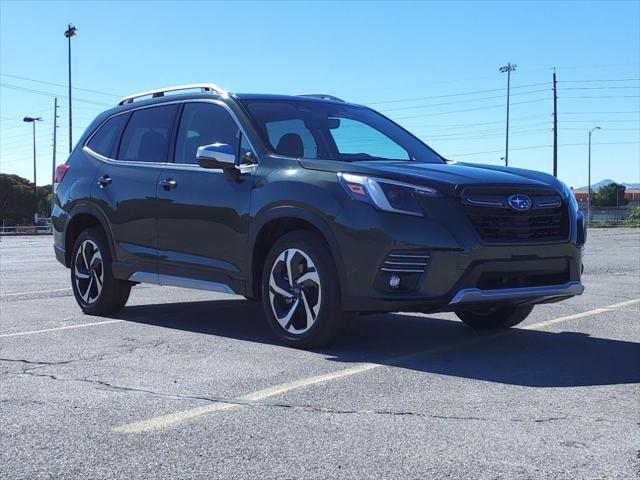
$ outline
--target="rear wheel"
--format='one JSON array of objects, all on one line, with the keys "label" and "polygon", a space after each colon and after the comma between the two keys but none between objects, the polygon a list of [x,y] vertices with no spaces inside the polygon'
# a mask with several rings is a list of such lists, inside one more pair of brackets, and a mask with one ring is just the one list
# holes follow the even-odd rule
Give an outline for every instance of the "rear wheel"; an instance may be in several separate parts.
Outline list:
[{"label": "rear wheel", "polygon": [[287,345],[303,348],[312,348],[327,345],[334,340],[350,316],[341,309],[340,292],[337,272],[330,252],[322,240],[315,234],[305,231],[297,231],[285,235],[277,241],[268,254],[265,262],[262,279],[262,301],[268,323],[277,336]]},{"label": "rear wheel", "polygon": [[72,253],[71,278],[73,292],[77,302],[84,312],[91,315],[106,315],[115,313],[121,310],[127,302],[132,285],[126,281],[118,280],[113,277],[111,265],[112,260],[105,236],[102,230],[98,228],[89,228],[79,235],[74,245]]},{"label": "rear wheel", "polygon": [[505,306],[475,310],[468,310],[455,312],[458,317],[466,324],[471,327],[477,329],[502,329],[511,327],[520,323],[526,319],[533,309],[533,306]]}]

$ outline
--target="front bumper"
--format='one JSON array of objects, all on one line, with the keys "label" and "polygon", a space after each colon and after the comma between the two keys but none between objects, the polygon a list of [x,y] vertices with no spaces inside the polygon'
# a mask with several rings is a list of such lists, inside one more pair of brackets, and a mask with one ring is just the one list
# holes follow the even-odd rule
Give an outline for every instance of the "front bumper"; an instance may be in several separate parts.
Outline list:
[{"label": "front bumper", "polygon": [[[462,211],[454,204],[443,204],[441,209],[430,217],[420,218],[377,211],[367,205],[354,203],[344,215],[336,219],[337,230],[336,236],[344,263],[342,280],[343,306],[346,310],[366,312],[405,311],[435,312],[463,309],[479,303],[518,304],[549,303],[581,294],[582,246],[577,243],[573,234],[566,242],[498,245],[482,243]],[[428,253],[429,261],[413,289],[402,291],[381,290],[379,276],[389,252]],[[577,232],[577,225],[572,223],[572,229]]]}]

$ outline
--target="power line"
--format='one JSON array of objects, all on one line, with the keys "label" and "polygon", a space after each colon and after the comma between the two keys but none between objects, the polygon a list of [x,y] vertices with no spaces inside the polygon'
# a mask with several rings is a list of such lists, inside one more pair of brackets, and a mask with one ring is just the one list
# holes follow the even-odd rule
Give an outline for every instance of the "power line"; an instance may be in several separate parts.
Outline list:
[{"label": "power line", "polygon": [[601,120],[594,120],[588,119],[590,120],[562,120],[562,123],[640,123],[640,119],[636,120],[605,120],[599,119]]},{"label": "power line", "polygon": [[[498,153],[504,150],[491,150],[493,151],[473,152],[469,153],[453,154],[448,155],[448,157],[459,156],[467,156],[484,154],[489,153]],[[637,142],[608,142],[592,143],[592,145],[612,145],[635,144],[640,144],[640,142]],[[548,144],[546,145],[541,145],[525,147],[514,148],[511,150],[523,150],[543,148],[550,148],[553,146]],[[562,144],[558,145],[559,147],[574,146],[585,146],[589,143],[573,143],[571,144]]]},{"label": "power line", "polygon": [[567,99],[596,99],[627,98],[640,98],[640,95],[629,95],[617,96],[611,95],[613,96],[564,96],[560,98]]},{"label": "power line", "polygon": [[[61,84],[30,78],[22,76],[12,75],[13,74],[0,73],[1,76],[24,80],[32,82],[55,86],[66,88],[69,86]],[[88,89],[81,88],[77,87],[72,87],[72,90],[82,91],[85,92],[116,97],[122,97],[123,95]]]},{"label": "power line", "polygon": [[[504,133],[493,133],[495,134],[482,135],[468,136],[464,135],[460,136],[446,138],[442,138],[434,136],[431,137],[427,136],[430,141],[435,143],[451,141],[470,140],[480,140],[490,138],[500,138],[504,137]],[[510,132],[510,137],[517,136],[522,136],[539,135],[543,133],[548,133],[552,130],[549,127],[544,129],[533,129],[528,131]]]},{"label": "power line", "polygon": [[[447,157],[462,156],[468,156],[485,154],[490,153],[501,153],[505,150],[492,150],[490,151],[473,152],[467,153],[463,153],[453,154],[447,155]],[[525,147],[513,148],[511,149],[512,151],[517,150],[523,150],[543,148],[550,148],[553,146],[549,144],[547,145],[541,145]]]},{"label": "power line", "polygon": [[604,86],[602,87],[574,87],[562,88],[562,91],[581,90],[598,90],[619,89],[631,89],[636,90],[640,89],[640,86]]},{"label": "power line", "polygon": [[[483,93],[489,93],[493,92],[504,91],[504,88],[495,88],[497,89],[482,90],[441,95],[422,97],[417,97],[405,99],[390,100],[371,102],[364,102],[368,105],[372,105],[416,101],[442,98],[462,96],[478,94]],[[511,87],[513,89],[525,88],[529,87],[545,85],[550,85],[551,82],[541,82],[543,83],[538,83],[522,85]]]},{"label": "power line", "polygon": [[[492,128],[488,129],[485,129],[469,131],[459,131],[451,133],[437,133],[437,130],[434,135],[430,135],[431,138],[436,137],[455,137],[467,135],[473,135],[487,133],[500,132],[504,132],[504,128]],[[528,124],[520,125],[513,127],[516,132],[524,130],[517,130],[518,128],[528,130],[530,127],[544,125],[550,125],[550,122],[537,122]],[[424,133],[428,134],[427,132]]]},{"label": "power line", "polygon": [[[604,128],[601,130],[605,132],[612,131],[631,131],[640,132],[640,127],[638,128],[612,128],[606,127],[608,128]],[[565,127],[561,130],[570,130],[585,131],[585,128],[571,127]],[[595,123],[594,122],[590,121],[588,122],[593,123]],[[602,123],[600,122],[595,122],[596,123]]]},{"label": "power line", "polygon": [[[68,98],[68,96],[52,92],[45,91],[33,89],[2,83],[0,83],[0,87],[11,89],[25,93],[31,93],[45,95],[52,97]],[[81,99],[76,98],[75,100],[80,102],[97,105],[106,106],[113,106],[110,104],[85,99]]]},{"label": "power line", "polygon": [[[425,108],[455,104],[482,101],[491,99],[504,98],[504,94],[495,96],[482,97],[474,99],[468,99],[448,102],[444,103],[428,104],[399,107],[383,110],[386,112],[402,110]],[[512,94],[510,96],[520,95],[524,95],[543,92],[547,92],[549,90],[545,89],[543,90],[535,90],[527,92],[523,92]]]},{"label": "power line", "polygon": [[602,111],[598,112],[562,112],[562,115],[576,115],[587,114],[591,115],[596,114],[636,114],[640,113],[640,111]]},{"label": "power line", "polygon": [[558,83],[587,83],[608,82],[617,82],[636,81],[640,81],[640,78],[627,78],[625,79],[598,79],[576,80],[559,80]]},{"label": "power line", "polygon": [[21,134],[8,136],[4,136],[0,137],[0,142],[1,140],[4,144],[4,141],[8,139],[12,139],[20,137],[30,136],[33,134],[29,133],[23,133]]},{"label": "power line", "polygon": [[0,129],[0,132],[4,132],[5,131],[14,129],[19,128],[24,128],[24,126],[22,125],[16,125],[14,126],[4,127]]},{"label": "power line", "polygon": [[[503,119],[498,121],[484,122],[478,123],[456,124],[441,124],[439,123],[435,125],[421,125],[411,127],[413,128],[423,128],[432,127],[440,129],[453,129],[461,127],[474,127],[482,125],[487,125],[500,123],[500,124],[504,123]],[[552,114],[546,113],[544,114],[538,114],[519,117],[509,120],[512,122],[514,122],[532,118],[548,117]]]},{"label": "power line", "polygon": [[[433,113],[418,115],[402,117],[395,117],[396,120],[419,118],[429,116],[433,116],[449,114],[454,113],[460,113],[487,109],[500,108],[504,108],[504,105],[494,105],[490,106],[479,107],[470,109],[457,110],[444,112]],[[546,98],[541,99],[536,99],[527,101],[519,102],[512,103],[511,105],[516,105],[532,103],[544,101],[550,101]]]}]

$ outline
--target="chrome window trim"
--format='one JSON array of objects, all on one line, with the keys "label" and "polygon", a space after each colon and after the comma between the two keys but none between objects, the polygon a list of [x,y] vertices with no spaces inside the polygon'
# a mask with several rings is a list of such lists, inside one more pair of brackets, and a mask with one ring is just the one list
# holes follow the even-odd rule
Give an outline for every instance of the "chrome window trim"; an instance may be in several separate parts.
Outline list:
[{"label": "chrome window trim", "polygon": [[118,164],[122,164],[136,166],[152,166],[156,167],[159,165],[165,165],[165,162],[146,162],[123,160],[114,159],[110,157],[107,157],[92,150],[88,145],[94,136],[107,121],[117,116],[131,113],[140,110],[150,108],[155,108],[167,105],[179,104],[183,102],[179,101],[172,101],[170,102],[163,102],[159,104],[145,105],[128,109],[125,111],[115,113],[110,115],[99,124],[83,144],[83,150],[97,159],[107,163]]},{"label": "chrome window trim", "polygon": [[253,170],[259,163],[259,159],[255,151],[257,151],[235,113],[223,102],[213,99],[184,99],[156,104],[139,106],[115,113],[109,116],[99,124],[83,144],[83,151],[97,159],[106,163],[114,165],[122,165],[148,167],[156,168],[160,166],[172,169],[205,171],[212,173],[222,173],[223,169],[204,169],[195,164],[190,164],[176,163],[172,161],[162,162],[146,162],[122,160],[107,157],[92,150],[88,145],[92,138],[104,124],[115,116],[127,114],[140,110],[148,108],[155,108],[166,105],[192,103],[212,103],[222,106],[229,113],[243,135],[247,140],[257,163],[248,165],[238,165],[242,173]]}]

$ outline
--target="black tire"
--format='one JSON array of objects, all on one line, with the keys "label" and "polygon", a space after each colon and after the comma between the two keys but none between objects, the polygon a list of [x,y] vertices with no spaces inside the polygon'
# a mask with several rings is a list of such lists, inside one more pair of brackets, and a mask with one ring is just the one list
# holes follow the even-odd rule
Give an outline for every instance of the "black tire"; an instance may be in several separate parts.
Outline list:
[{"label": "black tire", "polygon": [[[112,256],[104,232],[99,228],[91,227],[80,233],[73,247],[71,259],[71,282],[75,298],[84,313],[91,315],[107,315],[116,313],[124,307],[128,299],[132,284],[126,281],[115,279],[112,272]],[[85,256],[79,251],[82,246],[85,250]],[[101,290],[98,286],[101,278],[102,284]],[[90,265],[87,271],[85,265]],[[83,261],[87,257],[87,262]]]},{"label": "black tire", "polygon": [[[266,257],[262,277],[262,296],[263,306],[268,323],[279,339],[289,346],[300,348],[314,348],[328,345],[333,342],[347,322],[351,315],[342,310],[338,275],[331,253],[321,238],[309,231],[295,231],[285,235],[276,242]],[[291,313],[288,327],[279,322],[275,312],[280,310],[285,313],[279,318],[287,320],[287,313]],[[272,272],[280,292],[284,291],[291,297],[278,293],[270,284]],[[290,264],[294,282],[288,280],[288,270],[283,271],[291,254]],[[300,285],[296,282],[302,278]]]},{"label": "black tire", "polygon": [[475,329],[481,329],[485,330],[496,329],[503,329],[515,326],[526,319],[533,309],[533,306],[505,306],[496,308],[489,308],[482,310],[475,310],[455,311],[456,315],[467,325]]}]

